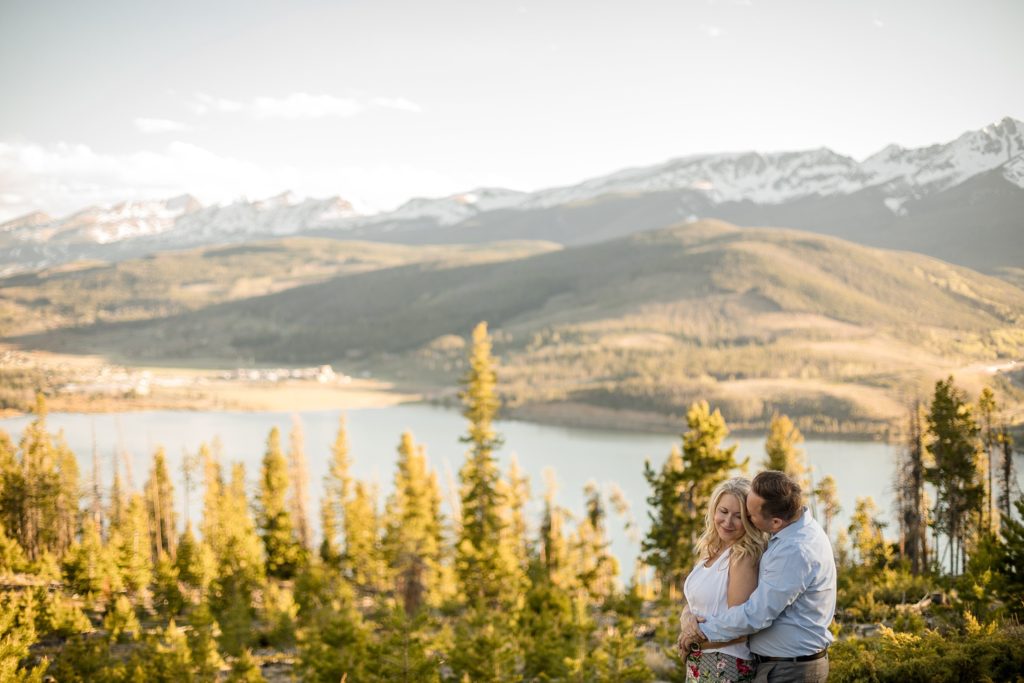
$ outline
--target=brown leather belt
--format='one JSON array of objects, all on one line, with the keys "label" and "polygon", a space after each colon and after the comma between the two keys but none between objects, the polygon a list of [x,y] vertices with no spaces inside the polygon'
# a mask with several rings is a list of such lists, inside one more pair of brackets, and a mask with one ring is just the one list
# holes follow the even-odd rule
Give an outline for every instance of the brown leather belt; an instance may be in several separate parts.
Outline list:
[{"label": "brown leather belt", "polygon": [[819,659],[827,655],[827,648],[816,653],[809,655],[793,657],[777,657],[765,656],[754,653],[753,654],[759,662],[785,662],[796,663],[812,661]]}]

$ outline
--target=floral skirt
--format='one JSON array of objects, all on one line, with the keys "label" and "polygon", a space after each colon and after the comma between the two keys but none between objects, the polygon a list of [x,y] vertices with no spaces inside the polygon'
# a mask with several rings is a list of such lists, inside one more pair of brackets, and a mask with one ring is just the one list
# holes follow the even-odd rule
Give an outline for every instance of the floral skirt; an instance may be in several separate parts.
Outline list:
[{"label": "floral skirt", "polygon": [[709,652],[703,652],[698,650],[689,653],[685,660],[687,681],[734,682],[744,682],[753,681],[756,673],[756,662],[752,660],[746,660],[724,653],[715,651]]}]

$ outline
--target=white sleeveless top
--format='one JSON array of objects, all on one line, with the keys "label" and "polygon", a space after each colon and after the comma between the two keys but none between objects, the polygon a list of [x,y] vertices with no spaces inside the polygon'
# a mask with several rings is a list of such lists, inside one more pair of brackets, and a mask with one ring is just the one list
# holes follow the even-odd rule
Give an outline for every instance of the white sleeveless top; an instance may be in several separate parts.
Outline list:
[{"label": "white sleeveless top", "polygon": [[[705,561],[699,561],[686,579],[684,585],[684,594],[691,613],[699,617],[720,616],[728,609],[727,594],[731,548],[727,548],[709,567],[705,567]],[[707,652],[720,652],[744,659],[752,659],[750,651],[745,642],[703,650]]]}]

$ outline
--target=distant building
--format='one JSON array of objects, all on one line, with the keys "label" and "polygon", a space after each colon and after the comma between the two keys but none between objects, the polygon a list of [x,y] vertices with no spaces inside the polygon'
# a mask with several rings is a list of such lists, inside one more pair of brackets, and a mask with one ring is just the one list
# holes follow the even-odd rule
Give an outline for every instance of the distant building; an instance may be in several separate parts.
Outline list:
[{"label": "distant building", "polygon": [[337,377],[333,369],[330,365],[322,365],[317,369],[316,380],[320,383],[328,383],[336,381]]}]

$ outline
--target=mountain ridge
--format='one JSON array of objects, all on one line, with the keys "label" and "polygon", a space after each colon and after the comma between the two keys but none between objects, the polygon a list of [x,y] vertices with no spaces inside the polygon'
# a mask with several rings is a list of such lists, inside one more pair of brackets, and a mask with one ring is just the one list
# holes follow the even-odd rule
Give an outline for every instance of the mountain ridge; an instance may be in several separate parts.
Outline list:
[{"label": "mountain ridge", "polygon": [[[755,151],[689,155],[648,166],[629,168],[585,180],[575,185],[543,189],[530,193],[500,188],[482,188],[438,198],[412,198],[393,211],[361,216],[342,198],[301,199],[288,192],[267,199],[204,207],[188,195],[164,201],[126,202],[106,210],[93,206],[64,218],[44,222],[42,216],[24,216],[0,225],[0,274],[31,270],[78,258],[117,260],[160,250],[306,233],[385,241],[436,242],[465,241],[465,235],[453,240],[447,231],[467,233],[478,223],[509,222],[511,212],[543,223],[543,212],[564,212],[612,197],[654,197],[663,192],[677,195],[679,207],[670,218],[659,225],[640,223],[633,232],[664,226],[683,218],[716,217],[735,221],[740,207],[756,206],[754,224],[772,223],[763,217],[781,213],[778,208],[860,196],[871,204],[857,210],[873,217],[860,231],[875,238],[860,240],[878,246],[892,246],[881,238],[889,225],[909,215],[915,203],[951,191],[981,174],[996,174],[1006,182],[1008,190],[1024,197],[1024,123],[1008,117],[977,130],[965,132],[950,142],[910,149],[891,144],[860,162],[824,147],[809,150],[760,153]],[[966,255],[963,264],[990,268],[1024,265],[1024,259],[992,263]],[[929,234],[923,227],[916,237],[919,250],[928,253]],[[531,235],[509,234],[504,239],[555,239],[535,232]],[[588,241],[588,225],[578,227],[579,237],[564,243]],[[1001,224],[1014,218],[989,212]],[[857,239],[856,231],[848,230],[842,236]],[[975,212],[986,222],[984,205]],[[1000,244],[994,251],[997,257],[1003,252]],[[949,259],[951,253],[932,254]]]}]

